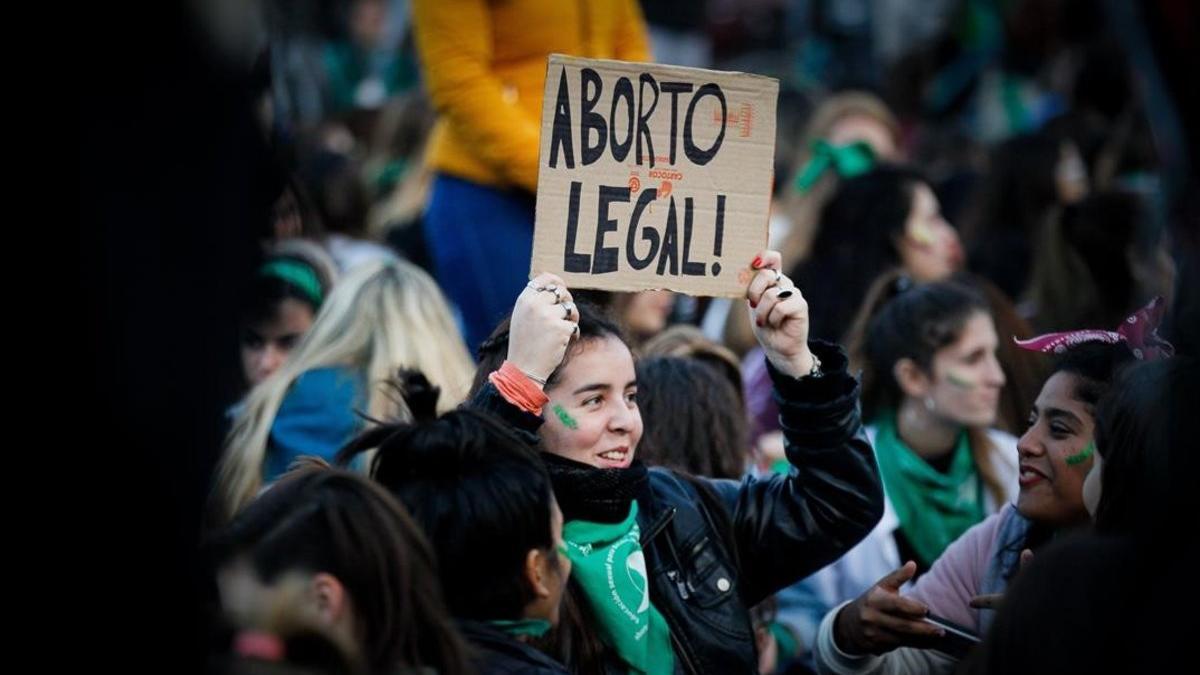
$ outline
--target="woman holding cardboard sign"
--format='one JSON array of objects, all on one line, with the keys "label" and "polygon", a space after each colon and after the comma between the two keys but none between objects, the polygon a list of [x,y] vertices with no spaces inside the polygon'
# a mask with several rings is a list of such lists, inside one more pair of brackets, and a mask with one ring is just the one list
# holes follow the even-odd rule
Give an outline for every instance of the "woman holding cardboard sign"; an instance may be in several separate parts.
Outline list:
[{"label": "woman holding cardboard sign", "polygon": [[836,345],[809,340],[808,305],[801,293],[779,269],[779,254],[768,250],[754,259],[745,300],[775,383],[793,474],[741,481],[700,479],[660,468],[649,469],[634,458],[642,432],[633,357],[617,328],[586,306],[577,307],[561,280],[550,273],[537,276],[519,296],[507,328],[503,324],[481,349],[486,378],[472,402],[503,417],[532,442],[539,442],[565,519],[564,536],[575,571],[560,625],[550,647],[572,672],[675,673],[757,673],[757,656],[748,608],[845,553],[873,527],[882,514],[882,491],[871,450],[863,435],[857,409],[858,383],[846,370],[847,358]]}]

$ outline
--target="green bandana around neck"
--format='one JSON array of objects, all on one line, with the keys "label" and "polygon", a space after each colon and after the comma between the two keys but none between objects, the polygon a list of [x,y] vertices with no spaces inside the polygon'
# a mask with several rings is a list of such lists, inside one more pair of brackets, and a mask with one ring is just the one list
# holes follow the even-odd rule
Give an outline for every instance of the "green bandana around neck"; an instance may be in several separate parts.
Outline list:
[{"label": "green bandana around neck", "polygon": [[543,619],[521,619],[519,620],[492,620],[485,622],[492,626],[514,637],[526,636],[539,638],[546,634],[551,628],[551,623]]},{"label": "green bandana around neck", "polygon": [[969,435],[965,429],[960,434],[949,469],[946,473],[939,472],[904,443],[897,433],[894,413],[887,413],[876,422],[875,453],[887,496],[895,509],[903,533],[925,565],[931,565],[953,541],[984,518],[983,484],[972,458]]},{"label": "green bandana around neck", "polygon": [[597,619],[601,636],[629,666],[631,673],[653,675],[671,675],[674,667],[674,655],[668,627],[663,616],[650,604],[649,581],[644,554],[640,544],[640,529],[636,521],[638,509],[636,499],[630,505],[628,516],[621,522],[608,524],[577,520],[567,522],[563,528],[563,536],[573,568],[572,574],[584,592]]}]

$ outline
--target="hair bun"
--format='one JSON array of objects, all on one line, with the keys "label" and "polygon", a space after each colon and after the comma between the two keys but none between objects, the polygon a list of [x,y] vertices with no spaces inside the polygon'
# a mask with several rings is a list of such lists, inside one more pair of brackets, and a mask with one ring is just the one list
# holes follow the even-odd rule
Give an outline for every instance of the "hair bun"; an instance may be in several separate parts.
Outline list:
[{"label": "hair bun", "polygon": [[421,371],[414,369],[407,369],[401,368],[395,378],[395,382],[416,423],[427,423],[437,419],[437,405],[440,394],[440,388],[432,384]]}]

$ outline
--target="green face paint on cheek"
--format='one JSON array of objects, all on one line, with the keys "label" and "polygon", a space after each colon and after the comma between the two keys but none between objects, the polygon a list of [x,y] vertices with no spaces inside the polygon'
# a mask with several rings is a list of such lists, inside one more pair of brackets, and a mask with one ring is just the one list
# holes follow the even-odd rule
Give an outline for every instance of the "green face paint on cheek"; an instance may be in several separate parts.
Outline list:
[{"label": "green face paint on cheek", "polygon": [[571,430],[575,430],[579,427],[576,421],[560,404],[553,404],[552,410],[563,425],[565,427]]},{"label": "green face paint on cheek", "polygon": [[915,242],[926,247],[932,246],[936,241],[936,235],[930,226],[924,223],[915,223],[910,231],[910,235]]},{"label": "green face paint on cheek", "polygon": [[946,374],[947,381],[956,386],[963,388],[973,388],[976,383],[972,380],[956,373],[952,371],[948,371]]},{"label": "green face paint on cheek", "polygon": [[1094,442],[1090,442],[1080,452],[1067,457],[1066,460],[1067,464],[1072,466],[1077,465],[1085,461],[1093,455],[1095,451],[1095,446]]}]

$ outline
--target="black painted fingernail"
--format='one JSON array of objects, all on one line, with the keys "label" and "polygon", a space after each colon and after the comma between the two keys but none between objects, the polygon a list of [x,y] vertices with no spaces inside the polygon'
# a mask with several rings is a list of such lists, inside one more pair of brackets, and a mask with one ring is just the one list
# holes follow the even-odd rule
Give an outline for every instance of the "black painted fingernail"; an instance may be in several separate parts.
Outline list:
[{"label": "black painted fingernail", "polygon": [[790,290],[785,290],[778,293],[778,299],[785,299],[789,297],[794,293]]}]

